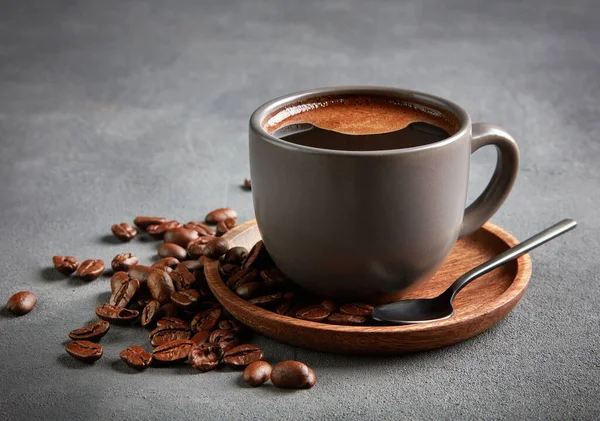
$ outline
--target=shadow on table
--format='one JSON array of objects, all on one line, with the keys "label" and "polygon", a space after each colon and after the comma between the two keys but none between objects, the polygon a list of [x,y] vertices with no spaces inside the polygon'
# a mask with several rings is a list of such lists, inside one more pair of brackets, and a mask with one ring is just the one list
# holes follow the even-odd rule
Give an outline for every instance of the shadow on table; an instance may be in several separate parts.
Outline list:
[{"label": "shadow on table", "polygon": [[68,279],[71,276],[63,274],[55,270],[53,266],[47,266],[49,267],[42,268],[40,272],[40,274],[43,280],[51,282]]},{"label": "shadow on table", "polygon": [[95,364],[93,362],[89,363],[84,362],[76,359],[72,357],[65,353],[58,356],[56,360],[60,365],[66,368],[71,369],[79,370],[89,368]]},{"label": "shadow on table", "polygon": [[118,244],[122,244],[125,243],[115,237],[115,236],[111,234],[108,234],[100,236],[98,242],[104,244],[110,244],[114,245]]}]

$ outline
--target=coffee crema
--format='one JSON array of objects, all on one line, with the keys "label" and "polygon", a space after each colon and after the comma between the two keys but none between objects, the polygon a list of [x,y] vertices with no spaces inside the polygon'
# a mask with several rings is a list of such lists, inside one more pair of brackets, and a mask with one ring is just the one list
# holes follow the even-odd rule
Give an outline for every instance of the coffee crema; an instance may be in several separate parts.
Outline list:
[{"label": "coffee crema", "polygon": [[441,141],[456,133],[459,127],[457,119],[452,115],[422,104],[386,97],[348,95],[342,96],[316,98],[284,107],[268,116],[264,123],[265,130],[274,136],[289,142],[301,145],[325,149],[359,151],[400,149],[421,146]]}]

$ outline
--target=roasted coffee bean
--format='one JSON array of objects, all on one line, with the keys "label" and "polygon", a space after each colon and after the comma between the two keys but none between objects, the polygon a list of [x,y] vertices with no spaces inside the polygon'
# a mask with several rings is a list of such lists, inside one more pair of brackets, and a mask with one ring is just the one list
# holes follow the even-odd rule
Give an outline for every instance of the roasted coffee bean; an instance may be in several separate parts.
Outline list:
[{"label": "roasted coffee bean", "polygon": [[109,304],[119,307],[127,307],[132,300],[135,296],[140,288],[139,281],[130,277],[128,280],[124,281],[118,289],[112,293],[111,298],[110,296]]},{"label": "roasted coffee bean", "polygon": [[130,346],[121,352],[120,355],[121,360],[131,367],[135,369],[140,370],[147,368],[151,363],[152,359],[152,355],[141,347],[139,346]]},{"label": "roasted coffee bean", "polygon": [[223,264],[219,265],[219,272],[220,276],[224,279],[228,278],[239,269],[239,265],[229,264],[225,263],[227,264]]},{"label": "roasted coffee bean", "polygon": [[325,308],[319,304],[313,305],[302,308],[296,312],[296,317],[305,320],[318,322],[326,319],[330,315],[330,311]]},{"label": "roasted coffee bean", "polygon": [[267,381],[271,378],[272,368],[270,364],[265,361],[255,361],[246,367],[243,373],[242,377],[244,381],[253,387],[257,387],[261,385]]},{"label": "roasted coffee bean", "polygon": [[36,296],[32,293],[28,291],[20,291],[11,296],[8,301],[6,305],[6,310],[16,315],[23,315],[29,313],[33,309],[37,302]]},{"label": "roasted coffee bean", "polygon": [[254,269],[243,269],[235,273],[231,277],[229,281],[228,280],[228,285],[231,285],[232,289],[235,290],[243,285],[260,281],[259,272]]},{"label": "roasted coffee bean", "polygon": [[200,293],[193,289],[186,289],[171,293],[171,302],[172,302],[179,307],[185,309],[189,309],[194,307],[194,305],[198,303],[200,298]]},{"label": "roasted coffee bean", "polygon": [[160,303],[156,300],[152,300],[147,303],[142,312],[140,322],[142,327],[152,327],[159,318],[160,316]]},{"label": "roasted coffee bean", "polygon": [[161,306],[160,311],[163,318],[173,317],[177,317],[177,316],[179,312],[178,308],[174,304],[169,302]]},{"label": "roasted coffee bean", "polygon": [[113,258],[111,264],[112,269],[116,272],[121,271],[127,271],[133,266],[137,265],[139,261],[138,257],[135,256],[131,253],[120,253]]},{"label": "roasted coffee bean", "polygon": [[53,263],[55,270],[62,274],[69,275],[76,271],[79,264],[76,258],[72,256],[53,256]]},{"label": "roasted coffee bean", "polygon": [[237,212],[231,208],[220,208],[214,210],[206,215],[205,221],[210,224],[216,224],[219,222],[229,218],[236,219],[238,216]]},{"label": "roasted coffee bean", "polygon": [[227,319],[219,321],[218,325],[218,329],[229,330],[227,329],[232,330],[236,332],[240,332],[245,330],[248,328],[247,327],[237,320],[233,319]]},{"label": "roasted coffee bean", "polygon": [[165,232],[164,237],[164,243],[173,243],[185,248],[191,241],[196,240],[199,236],[198,232],[194,230],[185,228],[173,228]]},{"label": "roasted coffee bean", "polygon": [[186,259],[187,255],[187,250],[182,247],[176,244],[172,243],[162,243],[158,248],[157,254],[161,257],[174,257],[180,260]]},{"label": "roasted coffee bean", "polygon": [[198,259],[195,259],[191,260],[186,260],[181,262],[181,265],[187,269],[188,271],[192,272],[196,270],[202,270],[204,266],[202,261]]},{"label": "roasted coffee bean", "polygon": [[196,230],[200,236],[214,236],[216,232],[215,231],[214,229],[207,225],[201,222],[193,221],[191,221],[183,225],[184,228]]},{"label": "roasted coffee bean", "polygon": [[281,304],[278,305],[276,309],[276,313],[282,315],[287,315],[295,304],[294,299],[294,294],[290,292],[288,292],[283,295]]},{"label": "roasted coffee bean", "polygon": [[211,333],[211,335],[209,338],[209,342],[218,344],[223,350],[224,352],[240,344],[241,343],[241,339],[234,330],[229,330],[217,329]]},{"label": "roasted coffee bean", "polygon": [[[141,290],[138,295],[139,295],[136,300],[136,303],[139,308],[143,310],[149,302],[154,301],[150,295],[145,296],[146,290]],[[140,294],[144,294],[143,296]]]},{"label": "roasted coffee bean", "polygon": [[290,389],[296,389],[312,387],[316,381],[316,376],[311,375],[309,367],[301,362],[289,360],[278,363],[273,367],[271,375],[271,381],[276,387]]},{"label": "roasted coffee bean", "polygon": [[266,287],[264,282],[251,282],[242,285],[238,287],[235,291],[237,295],[245,299],[249,299],[254,298],[261,295],[265,293]]},{"label": "roasted coffee bean", "polygon": [[158,239],[162,239],[167,231],[171,229],[178,228],[182,226],[180,222],[174,220],[155,225],[151,225],[147,227],[147,233],[151,236]]},{"label": "roasted coffee bean", "polygon": [[192,341],[184,339],[176,339],[158,346],[154,350],[152,355],[153,359],[162,363],[173,363],[179,361],[185,360],[194,346]]},{"label": "roasted coffee bean", "polygon": [[360,316],[370,316],[374,309],[375,308],[367,304],[361,303],[352,303],[348,304],[345,304],[340,307],[340,313],[344,314]]},{"label": "roasted coffee bean", "polygon": [[146,286],[148,278],[151,273],[157,269],[153,267],[149,266],[141,265],[135,265],[128,270],[128,274],[133,278],[137,279],[140,283],[141,286]]},{"label": "roasted coffee bean", "polygon": [[180,326],[171,325],[167,326],[159,326],[152,331],[149,334],[151,345],[155,347],[176,340],[186,340],[190,338],[192,332],[186,327]]},{"label": "roasted coffee bean", "polygon": [[231,218],[227,218],[227,219],[218,222],[216,228],[216,234],[217,236],[221,236],[226,233],[230,230],[237,225],[237,223],[235,219]]},{"label": "roasted coffee bean", "polygon": [[99,277],[103,273],[104,269],[104,263],[102,260],[94,259],[90,259],[84,261],[79,267],[75,273],[75,275],[86,281],[90,281],[95,279]]},{"label": "roasted coffee bean", "polygon": [[139,216],[134,219],[134,224],[141,229],[145,231],[149,225],[158,225],[168,221],[167,220],[167,219],[163,217],[153,217],[143,216]]},{"label": "roasted coffee bean", "polygon": [[328,316],[327,321],[332,324],[338,325],[357,326],[363,325],[367,323],[367,318],[364,316],[353,315],[337,313],[333,313]]},{"label": "roasted coffee bean", "polygon": [[91,323],[84,327],[72,330],[69,334],[69,338],[73,340],[80,340],[97,341],[105,335],[109,331],[110,327],[110,323],[106,321],[102,320]]},{"label": "roasted coffee bean", "polygon": [[172,316],[167,316],[162,318],[157,321],[157,327],[181,327],[187,329],[189,329],[189,323],[184,320],[180,318]]},{"label": "roasted coffee bean", "polygon": [[137,235],[137,231],[127,223],[122,223],[118,224],[111,225],[112,234],[117,238],[122,241],[129,241]]},{"label": "roasted coffee bean", "polygon": [[211,236],[203,236],[189,243],[187,247],[187,251],[189,255],[195,257],[202,256],[207,245],[207,244],[211,242],[215,237]]},{"label": "roasted coffee bean", "polygon": [[189,353],[188,360],[192,366],[203,372],[206,372],[214,369],[219,365],[223,353],[222,349],[219,345],[211,343],[204,343],[193,348]]},{"label": "roasted coffee bean", "polygon": [[331,300],[325,300],[321,302],[321,306],[325,308],[331,312],[335,312],[338,310],[339,306],[335,301]]},{"label": "roasted coffee bean", "polygon": [[204,255],[209,258],[216,259],[223,255],[228,251],[228,243],[226,239],[220,238],[215,238],[207,244],[204,250]]},{"label": "roasted coffee bean", "polygon": [[242,344],[225,351],[223,356],[223,360],[226,364],[237,367],[241,367],[246,366],[256,361],[261,360],[264,356],[263,352],[258,346],[251,344]]},{"label": "roasted coffee bean", "polygon": [[282,301],[282,293],[277,293],[258,297],[248,300],[249,303],[257,306],[265,308],[272,307],[278,304]]},{"label": "roasted coffee bean", "polygon": [[262,240],[259,240],[253,247],[250,251],[242,265],[243,268],[254,267],[256,268],[270,261],[270,257],[267,252]]},{"label": "roasted coffee bean", "polygon": [[115,272],[112,276],[110,281],[111,291],[113,293],[120,288],[122,284],[133,278],[127,273],[122,271],[118,271],[120,272]]},{"label": "roasted coffee bean", "polygon": [[191,337],[192,342],[194,342],[195,346],[198,346],[204,343],[208,342],[211,332],[208,330],[201,330],[195,334]]},{"label": "roasted coffee bean", "polygon": [[196,283],[196,277],[188,270],[184,264],[180,264],[169,274],[172,280],[175,288],[178,291],[189,289]]},{"label": "roasted coffee bean", "polygon": [[161,268],[164,270],[165,267],[174,268],[181,262],[176,258],[174,257],[166,257],[158,260],[151,265],[151,267]]},{"label": "roasted coffee bean", "polygon": [[74,358],[84,362],[93,362],[97,360],[102,357],[103,353],[103,349],[101,345],[85,340],[77,340],[69,342],[66,346],[66,352]]},{"label": "roasted coffee bean", "polygon": [[212,330],[216,325],[218,321],[222,315],[222,309],[219,307],[201,311],[193,318],[190,324],[191,329],[196,332],[203,330]]},{"label": "roasted coffee bean", "polygon": [[139,312],[135,310],[128,309],[108,304],[103,304],[95,309],[96,314],[100,319],[105,320],[111,323],[120,324],[125,324],[129,323],[133,321],[139,316]]},{"label": "roasted coffee bean", "polygon": [[251,179],[247,178],[245,178],[243,183],[243,187],[247,190],[251,190]]},{"label": "roasted coffee bean", "polygon": [[170,276],[164,271],[153,267],[153,270],[148,277],[147,284],[148,289],[153,298],[158,301],[162,304],[169,302],[170,296],[175,290],[173,283]]},{"label": "roasted coffee bean", "polygon": [[229,249],[226,253],[223,260],[224,264],[231,264],[235,265],[240,266],[248,254],[248,250],[244,247],[240,246],[236,246]]},{"label": "roasted coffee bean", "polygon": [[280,288],[284,286],[289,282],[286,276],[277,268],[271,268],[260,271],[260,276],[264,282],[267,287],[272,288]]},{"label": "roasted coffee bean", "polygon": [[306,389],[312,388],[316,383],[317,379],[316,378],[316,374],[313,369],[312,369],[309,367],[308,366],[309,376],[306,383],[304,387]]}]

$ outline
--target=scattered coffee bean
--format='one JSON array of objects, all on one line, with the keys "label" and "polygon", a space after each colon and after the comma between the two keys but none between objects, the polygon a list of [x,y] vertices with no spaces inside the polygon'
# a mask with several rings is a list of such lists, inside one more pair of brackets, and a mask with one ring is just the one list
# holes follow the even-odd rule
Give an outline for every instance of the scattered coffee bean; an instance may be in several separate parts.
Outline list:
[{"label": "scattered coffee bean", "polygon": [[321,302],[321,306],[325,308],[331,312],[333,312],[337,311],[339,307],[337,303],[332,300],[325,300]]},{"label": "scattered coffee bean", "polygon": [[140,370],[147,368],[151,364],[152,358],[152,354],[149,353],[140,346],[130,346],[121,352],[120,355],[121,360],[131,367],[135,369]]},{"label": "scattered coffee bean", "polygon": [[11,296],[8,301],[6,305],[6,310],[16,315],[23,315],[29,313],[33,309],[37,302],[36,296],[32,293],[28,291],[20,291]]},{"label": "scattered coffee bean", "polygon": [[104,269],[104,263],[102,260],[94,259],[90,259],[84,261],[79,267],[75,273],[75,275],[86,281],[90,281],[95,279],[99,277],[103,273]]},{"label": "scattered coffee bean", "polygon": [[240,344],[241,340],[239,336],[233,330],[229,330],[217,329],[212,332],[208,342],[217,344],[221,347],[224,352]]},{"label": "scattered coffee bean", "polygon": [[186,249],[174,243],[164,243],[159,246],[157,253],[160,257],[174,257],[180,260],[186,259],[187,253]]},{"label": "scattered coffee bean", "polygon": [[246,366],[254,362],[261,360],[264,356],[263,352],[258,346],[251,344],[245,344],[236,346],[225,351],[223,356],[223,360],[226,364],[237,367],[241,367]]},{"label": "scattered coffee bean", "polygon": [[189,243],[187,247],[187,251],[190,256],[198,257],[203,255],[207,244],[211,242],[215,237],[211,236],[203,236]]},{"label": "scattered coffee bean", "polygon": [[271,378],[272,368],[270,364],[265,361],[255,361],[246,367],[242,375],[243,380],[251,386],[256,387],[260,386]]},{"label": "scattered coffee bean", "polygon": [[248,250],[244,247],[236,246],[229,249],[225,254],[223,261],[226,264],[231,264],[235,265],[240,266],[248,254]]},{"label": "scattered coffee bean", "polygon": [[192,366],[203,372],[206,372],[215,369],[219,364],[223,353],[222,349],[219,345],[210,343],[204,343],[193,348],[189,353],[188,360]]},{"label": "scattered coffee bean", "polygon": [[374,309],[375,308],[367,304],[361,303],[352,303],[348,304],[345,304],[340,307],[340,313],[344,314],[360,316],[370,316]]},{"label": "scattered coffee bean", "polygon": [[227,219],[218,222],[216,228],[216,234],[217,236],[221,236],[228,232],[229,231],[234,227],[238,224],[237,223],[235,219],[231,218],[227,218]]},{"label": "scattered coffee bean", "polygon": [[147,287],[152,297],[153,298],[158,301],[162,304],[169,302],[171,294],[175,291],[173,283],[169,274],[162,270],[153,267],[151,272],[147,279]]},{"label": "scattered coffee bean", "polygon": [[317,379],[316,378],[316,374],[312,368],[308,367],[309,375],[306,383],[304,387],[306,389],[312,388],[316,383]]},{"label": "scattered coffee bean", "polygon": [[191,337],[191,341],[194,342],[195,346],[198,346],[204,343],[208,342],[211,332],[208,330],[201,330],[195,334]]},{"label": "scattered coffee bean", "polygon": [[214,236],[216,233],[214,229],[207,225],[201,222],[191,221],[183,225],[184,228],[196,230],[200,236]]},{"label": "scattered coffee bean", "polygon": [[204,255],[209,258],[216,259],[225,254],[228,250],[229,246],[227,240],[220,238],[215,238],[207,244],[204,250]]},{"label": "scattered coffee bean", "polygon": [[273,307],[278,304],[282,301],[282,293],[277,293],[258,297],[248,300],[249,303],[260,307],[266,308]]},{"label": "scattered coffee bean", "polygon": [[251,190],[252,186],[251,185],[251,179],[247,178],[245,178],[243,183],[243,187],[247,190]]},{"label": "scattered coffee bean", "polygon": [[180,318],[173,316],[165,316],[157,321],[157,327],[181,327],[187,329],[189,328],[189,323],[184,320]]},{"label": "scattered coffee bean", "polygon": [[316,383],[316,376],[311,375],[309,367],[301,362],[289,360],[278,363],[273,367],[271,375],[271,381],[276,387],[290,389],[297,389],[311,387]]},{"label": "scattered coffee bean", "polygon": [[219,222],[229,218],[236,219],[238,216],[237,212],[231,208],[220,208],[214,210],[206,215],[205,221],[210,224],[216,224]]},{"label": "scattered coffee bean", "polygon": [[184,339],[177,339],[158,346],[154,349],[152,356],[153,359],[162,363],[172,363],[184,360],[187,358],[195,344],[192,341]]},{"label": "scattered coffee bean", "polygon": [[113,258],[111,264],[112,269],[116,272],[119,271],[128,271],[131,267],[136,265],[139,261],[138,257],[135,256],[131,253],[120,253]]},{"label": "scattered coffee bean", "polygon": [[192,272],[196,270],[203,270],[204,266],[202,261],[199,259],[195,260],[186,260],[181,262],[181,265],[187,269],[188,271]]},{"label": "scattered coffee bean", "polygon": [[222,309],[218,307],[206,310],[197,313],[194,317],[190,323],[191,329],[196,332],[203,330],[212,330],[216,325],[218,321],[222,315]]},{"label": "scattered coffee bean", "polygon": [[367,323],[367,318],[364,316],[345,314],[337,313],[333,313],[328,316],[327,321],[332,324],[341,325],[354,326],[358,326],[363,325]]},{"label": "scattered coffee bean", "polygon": [[327,319],[331,312],[319,304],[316,305],[313,305],[302,308],[296,312],[296,317],[305,320],[318,322]]},{"label": "scattered coffee bean", "polygon": [[200,293],[193,289],[184,289],[172,293],[170,298],[173,303],[177,306],[184,309],[189,309],[194,307],[194,305],[198,303],[200,299]]},{"label": "scattered coffee bean", "polygon": [[111,292],[113,293],[120,288],[122,284],[130,280],[130,279],[134,279],[128,273],[121,271],[117,272],[115,272],[112,276],[110,282]]},{"label": "scattered coffee bean", "polygon": [[118,289],[112,293],[111,298],[110,296],[109,304],[114,306],[121,307],[127,307],[137,293],[140,287],[139,281],[133,278],[129,277],[126,281],[124,281]]},{"label": "scattered coffee bean", "polygon": [[169,302],[161,306],[160,311],[162,317],[164,318],[171,317],[175,317],[177,316],[179,312],[178,308],[174,304]]},{"label": "scattered coffee bean", "polygon": [[219,321],[218,325],[218,329],[229,330],[227,329],[232,330],[236,332],[241,332],[247,329],[247,327],[237,320],[233,319],[226,319],[224,320]]},{"label": "scattered coffee bean", "polygon": [[169,274],[172,280],[175,288],[178,291],[189,289],[196,283],[196,278],[187,268],[185,264],[180,264]]},{"label": "scattered coffee bean", "polygon": [[160,303],[156,300],[152,300],[147,303],[143,309],[140,322],[141,326],[146,327],[152,327],[160,317]]},{"label": "scattered coffee bean", "polygon": [[159,326],[149,333],[151,345],[155,347],[176,340],[188,340],[191,336],[191,331],[186,327],[174,325],[168,325],[166,326]]},{"label": "scattered coffee bean", "polygon": [[81,328],[76,329],[72,330],[69,334],[69,338],[73,340],[78,340],[97,341],[105,335],[109,331],[110,327],[110,323],[106,321],[102,320],[101,321],[97,321]]},{"label": "scattered coffee bean", "polygon": [[105,320],[111,323],[120,324],[124,324],[129,323],[135,320],[139,316],[139,312],[135,310],[128,309],[108,304],[103,304],[96,308],[96,314],[100,319]]},{"label": "scattered coffee bean", "polygon": [[[164,237],[164,243],[173,243],[185,248],[191,241],[196,240],[199,236],[198,232],[194,230],[185,228],[173,228],[165,232]],[[184,257],[179,260],[182,260],[186,257]]]},{"label": "scattered coffee bean", "polygon": [[135,265],[128,270],[128,274],[133,278],[138,280],[141,286],[146,286],[149,275],[157,269],[153,267],[149,266],[141,265]]},{"label": "scattered coffee bean", "polygon": [[181,262],[176,258],[174,257],[165,257],[160,259],[151,265],[151,267],[156,267],[161,268],[164,270],[165,267],[174,268]]},{"label": "scattered coffee bean", "polygon": [[127,223],[122,223],[118,224],[111,225],[112,234],[117,238],[122,241],[129,241],[137,235],[137,231]]},{"label": "scattered coffee bean", "polygon": [[74,358],[84,362],[93,362],[97,360],[101,357],[103,353],[103,349],[101,345],[85,340],[69,342],[66,346],[66,352]]},{"label": "scattered coffee bean", "polygon": [[248,299],[254,298],[263,294],[266,290],[266,286],[264,282],[249,282],[251,283],[246,283],[238,287],[235,291],[237,295],[243,298]]},{"label": "scattered coffee bean", "polygon": [[62,274],[69,275],[73,273],[77,268],[79,264],[76,258],[72,256],[53,256],[53,263],[55,270]]},{"label": "scattered coffee bean", "polygon": [[158,225],[168,221],[167,220],[167,219],[163,217],[153,217],[143,216],[139,216],[134,219],[134,224],[139,228],[145,231],[149,225]]},{"label": "scattered coffee bean", "polygon": [[158,239],[162,239],[167,231],[171,229],[178,228],[182,226],[180,222],[174,220],[155,225],[151,225],[147,227],[147,233],[151,236]]}]

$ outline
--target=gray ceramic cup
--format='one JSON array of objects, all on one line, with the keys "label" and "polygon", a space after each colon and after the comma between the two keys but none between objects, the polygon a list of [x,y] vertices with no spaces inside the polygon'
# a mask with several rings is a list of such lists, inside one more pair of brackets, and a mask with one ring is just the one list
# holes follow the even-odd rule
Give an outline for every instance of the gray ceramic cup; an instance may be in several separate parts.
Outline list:
[{"label": "gray ceramic cup", "polygon": [[[483,225],[499,208],[509,193],[517,176],[519,161],[518,147],[512,137],[499,127],[482,123],[472,124],[470,117],[461,107],[445,99],[424,93],[394,88],[357,86],[318,89],[291,94],[270,101],[258,108],[251,116],[249,131],[250,164],[255,215],[265,246],[278,267],[295,283],[317,294],[364,301],[383,302],[393,300],[401,290],[429,278],[444,261],[458,238],[471,234]],[[420,147],[379,151],[338,151],[302,146],[271,136],[264,128],[265,119],[276,111],[292,104],[324,96],[353,94],[382,96],[424,105],[454,116],[460,125],[459,131],[447,139]],[[496,146],[498,153],[496,167],[489,185],[479,197],[465,210],[471,153],[486,145]]]}]

